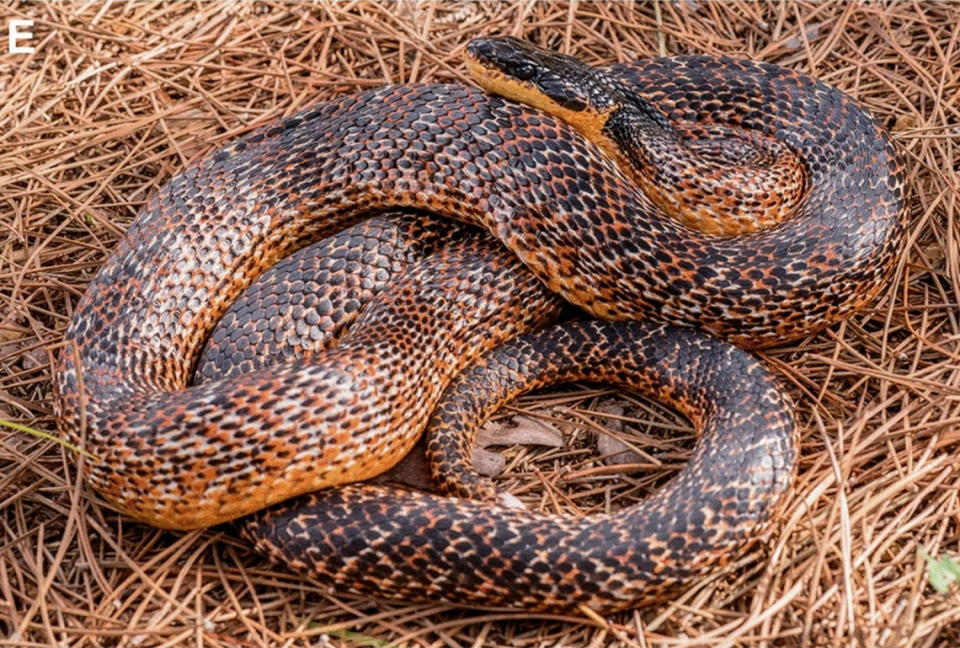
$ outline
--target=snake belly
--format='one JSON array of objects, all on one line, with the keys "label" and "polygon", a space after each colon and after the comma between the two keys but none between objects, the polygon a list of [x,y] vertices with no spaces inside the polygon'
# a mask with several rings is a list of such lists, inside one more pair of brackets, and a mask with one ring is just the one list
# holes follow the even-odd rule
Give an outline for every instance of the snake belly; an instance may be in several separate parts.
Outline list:
[{"label": "snake belly", "polygon": [[[802,75],[770,65],[704,57],[678,57],[609,68],[676,120],[721,121],[760,130],[786,142],[804,157],[812,187],[796,216],[772,228],[739,237],[710,237],[681,226],[660,212],[594,145],[550,115],[461,86],[417,85],[386,87],[317,105],[212,152],[177,175],[149,201],[76,307],[58,364],[56,408],[61,434],[97,456],[83,466],[92,487],[123,512],[162,527],[189,528],[222,522],[331,483],[348,472],[349,451],[377,443],[350,421],[372,405],[377,423],[390,417],[382,391],[347,387],[362,398],[332,398],[334,383],[377,382],[364,368],[371,357],[383,358],[398,372],[412,346],[393,353],[336,351],[341,366],[360,372],[350,378],[334,371],[317,387],[318,369],[308,361],[196,386],[188,384],[204,341],[233,300],[268,267],[304,245],[349,226],[366,214],[396,207],[423,209],[487,229],[549,289],[597,317],[615,320],[645,318],[701,328],[742,346],[763,346],[808,334],[848,315],[874,297],[889,278],[904,244],[903,171],[889,138],[846,95]],[[449,340],[448,354],[428,355],[414,373],[451,379],[476,338],[453,342],[451,329],[397,310],[408,326]],[[601,609],[630,605],[585,598],[587,590],[551,582],[556,595],[513,599],[519,604],[542,608],[565,607],[563,601],[588,601]],[[408,384],[393,403],[410,407],[421,430],[441,394],[435,389],[425,396]],[[374,504],[362,487],[323,494],[348,516]],[[475,519],[485,510],[466,502],[423,500],[445,519]],[[635,554],[601,555],[591,568],[561,561],[576,573],[593,568],[611,576]],[[380,510],[404,513],[399,494],[375,495]],[[495,534],[475,546],[482,557],[500,553],[501,536]],[[506,326],[505,339],[532,325],[536,315],[518,312],[522,324]],[[644,573],[674,579],[673,568],[654,565]],[[513,303],[490,310],[491,321],[519,308]],[[307,430],[316,428],[337,431],[319,442]],[[401,453],[382,447],[380,467]],[[547,311],[548,297],[524,307]],[[413,433],[399,436],[398,447],[409,447]],[[487,509],[515,521],[520,513]],[[510,601],[493,592],[485,604]],[[522,538],[546,540],[540,532]]]}]

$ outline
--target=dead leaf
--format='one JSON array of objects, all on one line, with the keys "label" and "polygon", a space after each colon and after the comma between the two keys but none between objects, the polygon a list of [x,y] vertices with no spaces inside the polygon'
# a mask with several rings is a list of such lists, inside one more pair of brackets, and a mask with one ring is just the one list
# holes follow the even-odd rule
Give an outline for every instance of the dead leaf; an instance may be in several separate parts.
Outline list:
[{"label": "dead leaf", "polygon": [[[607,465],[615,465],[627,463],[638,463],[644,460],[629,448],[629,446],[612,435],[597,433],[597,447],[599,452],[603,457],[603,462]],[[620,418],[626,413],[622,405],[613,401],[602,403],[596,408],[595,412],[610,414]],[[615,433],[622,433],[624,429],[623,421],[618,418],[608,418],[600,422],[604,427]]]},{"label": "dead leaf", "polygon": [[[821,25],[820,23],[815,23],[806,27],[804,31],[807,41],[811,41],[815,39],[819,36]],[[786,49],[798,49],[804,46],[804,39],[802,36],[798,35],[786,42],[783,46]]]},{"label": "dead leaf", "polygon": [[527,416],[518,415],[513,418],[513,423],[508,425],[489,422],[479,430],[472,456],[474,467],[480,474],[490,477],[497,475],[505,468],[506,461],[502,454],[486,450],[492,446],[535,445],[550,447],[563,447],[563,434],[555,426]]},{"label": "dead leaf", "polygon": [[893,127],[893,132],[901,132],[913,129],[917,127],[917,119],[915,115],[905,114],[898,117]]},{"label": "dead leaf", "polygon": [[550,447],[563,447],[563,434],[559,429],[552,425],[533,418],[517,414],[513,419],[513,425],[493,424],[489,423],[483,426],[477,436],[476,445],[484,449],[493,446],[526,445],[536,445]]},{"label": "dead leaf", "polygon": [[501,453],[486,450],[478,446],[474,446],[472,457],[473,467],[482,475],[488,477],[494,477],[502,472],[506,464],[506,460]]},{"label": "dead leaf", "polygon": [[942,246],[938,243],[931,243],[923,248],[923,255],[927,260],[931,266],[936,267],[945,259],[946,255]]}]

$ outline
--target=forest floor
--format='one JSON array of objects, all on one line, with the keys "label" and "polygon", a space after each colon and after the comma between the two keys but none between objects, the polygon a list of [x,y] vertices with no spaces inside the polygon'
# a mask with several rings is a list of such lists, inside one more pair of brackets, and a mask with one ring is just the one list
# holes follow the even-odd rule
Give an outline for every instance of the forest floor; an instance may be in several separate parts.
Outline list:
[{"label": "forest floor", "polygon": [[[153,529],[119,515],[78,481],[73,454],[55,441],[0,428],[0,642],[13,646],[195,645],[632,646],[960,646],[960,601],[955,588],[941,594],[931,587],[923,550],[934,556],[960,555],[960,227],[957,222],[960,125],[960,5],[945,3],[768,3],[680,1],[654,3],[438,2],[289,4],[285,3],[4,3],[3,19],[32,19],[34,53],[0,55],[0,419],[53,433],[52,366],[67,323],[86,286],[147,199],[174,174],[209,149],[312,103],[392,82],[469,82],[460,57],[465,42],[478,35],[512,34],[596,64],[662,55],[725,54],[777,63],[815,76],[855,96],[889,131],[903,154],[908,177],[909,245],[890,286],[869,308],[815,336],[761,354],[787,385],[798,407],[803,445],[797,484],[773,532],[736,564],[661,603],[604,620],[366,600],[328,592],[316,583],[274,567],[221,529],[183,534]],[[673,474],[693,447],[688,424],[641,398],[584,385],[526,397],[504,414],[540,420],[566,433],[562,448],[510,447],[500,484],[534,509],[580,515],[632,503]],[[603,426],[641,443],[654,438],[663,468],[624,476],[600,467],[593,436]]]}]

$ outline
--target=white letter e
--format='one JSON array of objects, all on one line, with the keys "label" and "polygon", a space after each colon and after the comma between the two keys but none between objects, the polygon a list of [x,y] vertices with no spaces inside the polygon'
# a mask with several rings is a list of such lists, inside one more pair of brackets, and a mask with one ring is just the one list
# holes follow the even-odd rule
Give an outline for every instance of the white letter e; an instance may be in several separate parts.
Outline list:
[{"label": "white letter e", "polygon": [[33,26],[33,20],[10,20],[9,25],[9,53],[14,54],[26,54],[33,53],[36,49],[32,46],[17,46],[17,40],[24,39],[33,39],[33,32],[21,31],[17,28],[24,27],[28,28]]}]

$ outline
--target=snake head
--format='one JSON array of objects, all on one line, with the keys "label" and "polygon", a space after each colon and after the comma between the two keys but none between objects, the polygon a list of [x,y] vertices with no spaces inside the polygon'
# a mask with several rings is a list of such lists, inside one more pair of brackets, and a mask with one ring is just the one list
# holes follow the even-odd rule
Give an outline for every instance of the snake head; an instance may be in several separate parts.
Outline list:
[{"label": "snake head", "polygon": [[474,39],[465,49],[465,58],[469,70],[479,84],[489,91],[506,96],[553,113],[557,110],[575,113],[607,110],[622,102],[617,92],[607,85],[602,73],[574,58],[546,50],[512,37]]},{"label": "snake head", "polygon": [[668,124],[662,113],[632,92],[626,91],[621,83],[604,72],[571,57],[546,50],[512,37],[477,38],[468,43],[464,55],[468,70],[479,85],[488,91],[548,112],[573,126],[590,139],[605,148],[616,148],[605,144],[604,127],[612,115],[625,109],[634,114],[639,114],[642,120],[657,125]]}]

